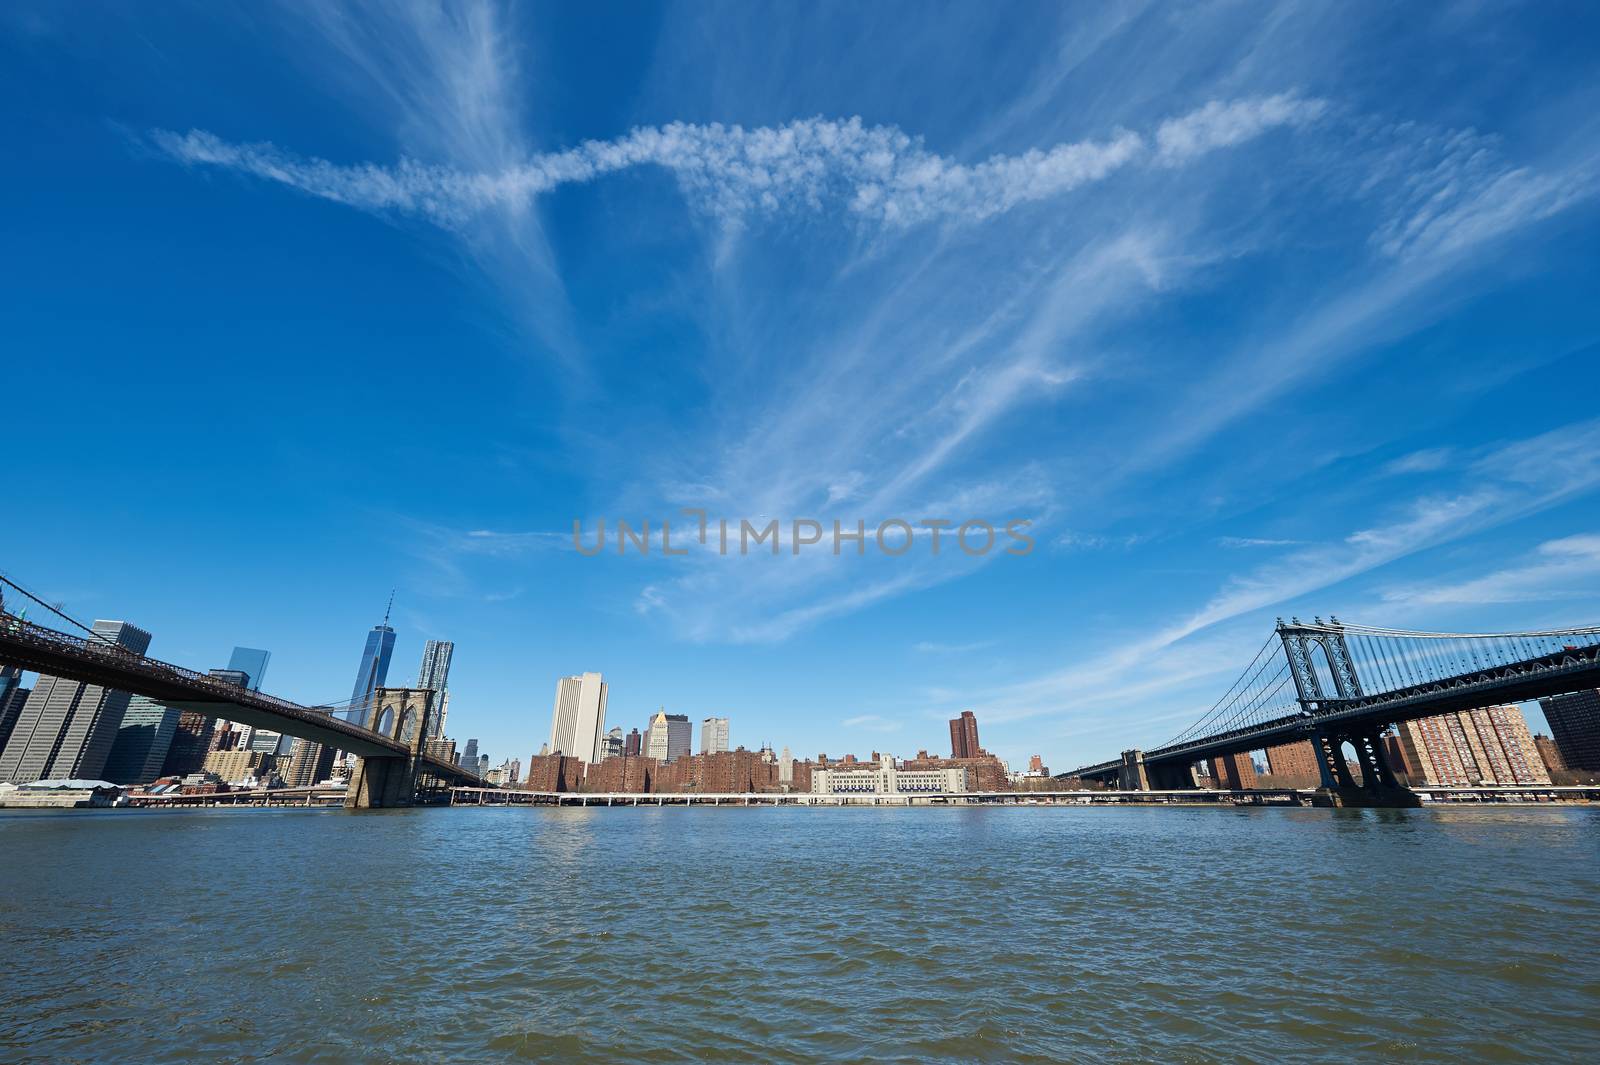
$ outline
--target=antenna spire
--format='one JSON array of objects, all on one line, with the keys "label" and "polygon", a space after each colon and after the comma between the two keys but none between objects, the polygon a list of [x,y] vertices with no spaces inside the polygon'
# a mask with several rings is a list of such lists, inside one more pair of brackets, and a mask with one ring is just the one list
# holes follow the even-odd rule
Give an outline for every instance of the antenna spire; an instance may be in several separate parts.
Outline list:
[{"label": "antenna spire", "polygon": [[386,609],[383,625],[387,627],[392,609],[394,599],[395,591],[393,588]]}]

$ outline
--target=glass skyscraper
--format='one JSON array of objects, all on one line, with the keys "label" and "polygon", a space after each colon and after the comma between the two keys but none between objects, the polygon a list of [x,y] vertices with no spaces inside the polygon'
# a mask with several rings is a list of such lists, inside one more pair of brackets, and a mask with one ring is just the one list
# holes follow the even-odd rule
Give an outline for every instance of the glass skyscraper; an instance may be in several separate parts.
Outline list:
[{"label": "glass skyscraper", "polygon": [[346,720],[365,725],[365,710],[371,694],[376,688],[385,686],[396,633],[386,622],[376,626],[369,632],[363,652],[350,703],[350,710],[344,715]]},{"label": "glass skyscraper", "polygon": [[227,669],[244,673],[248,679],[246,686],[255,691],[260,691],[264,676],[270,657],[270,651],[241,647],[234,647]]},{"label": "glass skyscraper", "polygon": [[437,738],[443,734],[445,698],[449,671],[453,654],[453,641],[428,640],[426,642],[417,684],[419,688],[430,689],[436,693],[429,725],[429,738]]}]

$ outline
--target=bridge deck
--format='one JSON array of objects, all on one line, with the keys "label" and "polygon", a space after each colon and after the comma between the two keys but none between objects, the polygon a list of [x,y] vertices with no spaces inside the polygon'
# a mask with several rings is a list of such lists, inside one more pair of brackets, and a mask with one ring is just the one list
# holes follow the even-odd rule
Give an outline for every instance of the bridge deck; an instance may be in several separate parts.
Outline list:
[{"label": "bridge deck", "polygon": [[[126,650],[115,645],[61,633],[0,612],[0,661],[33,672],[64,677],[148,697],[169,707],[196,712],[312,741],[363,757],[390,757],[409,754],[408,745],[332,716],[325,708],[307,707]],[[480,782],[476,774],[430,757],[419,758],[420,769],[445,780]]]}]

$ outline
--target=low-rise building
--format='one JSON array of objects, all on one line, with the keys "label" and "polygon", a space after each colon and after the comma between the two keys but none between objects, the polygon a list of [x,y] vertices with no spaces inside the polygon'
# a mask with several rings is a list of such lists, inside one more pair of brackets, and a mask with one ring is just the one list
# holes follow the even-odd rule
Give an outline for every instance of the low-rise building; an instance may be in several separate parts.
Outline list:
[{"label": "low-rise building", "polygon": [[961,766],[943,766],[935,768],[909,768],[898,766],[892,756],[882,755],[875,763],[856,762],[815,769],[810,773],[810,790],[812,794],[838,795],[861,794],[886,795],[945,794],[968,792],[968,768]]}]

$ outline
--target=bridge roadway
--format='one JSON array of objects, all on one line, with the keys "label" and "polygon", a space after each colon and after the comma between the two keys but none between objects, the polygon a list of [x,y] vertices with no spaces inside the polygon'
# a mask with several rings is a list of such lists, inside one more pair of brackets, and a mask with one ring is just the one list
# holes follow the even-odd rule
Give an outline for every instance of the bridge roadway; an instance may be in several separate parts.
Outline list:
[{"label": "bridge roadway", "polygon": [[[304,739],[366,758],[404,758],[411,752],[405,743],[339,719],[324,710],[303,706],[123,649],[115,644],[65,634],[0,612],[0,662],[47,675],[58,676],[147,697],[172,708],[186,710]],[[424,755],[417,759],[418,769],[447,782],[482,784],[481,778],[455,765]]]},{"label": "bridge roadway", "polygon": [[[1450,678],[1349,699],[1325,698],[1316,702],[1317,707],[1242,728],[1143,752],[1145,766],[1176,766],[1308,739],[1324,729],[1359,724],[1385,726],[1407,720],[1506,703],[1519,702],[1600,687],[1600,645],[1576,647],[1504,665],[1496,665]],[[1087,766],[1058,775],[1057,779],[1114,780],[1123,763],[1120,759]]]}]

